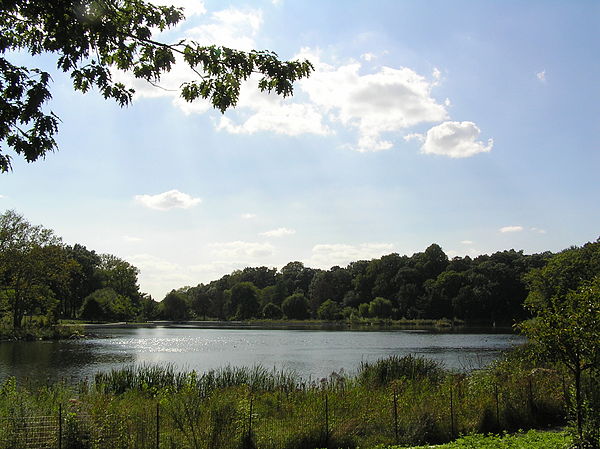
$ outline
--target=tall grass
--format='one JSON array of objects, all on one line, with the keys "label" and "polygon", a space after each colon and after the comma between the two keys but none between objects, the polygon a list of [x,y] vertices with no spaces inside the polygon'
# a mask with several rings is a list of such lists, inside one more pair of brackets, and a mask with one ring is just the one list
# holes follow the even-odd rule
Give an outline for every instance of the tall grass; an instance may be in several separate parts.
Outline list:
[{"label": "tall grass", "polygon": [[[564,423],[566,412],[562,374],[546,367],[531,367],[519,360],[501,362],[485,370],[462,374],[454,373],[427,359],[409,356],[362,363],[355,377],[334,374],[322,381],[308,381],[290,372],[271,370],[261,367],[226,367],[201,374],[194,372],[178,372],[173,366],[137,365],[96,375],[93,386],[67,387],[63,385],[32,391],[17,387],[15,379],[6,381],[0,388],[0,416],[9,417],[55,413],[60,403],[71,418],[70,427],[75,442],[78,429],[98,429],[87,435],[91,447],[130,448],[154,447],[157,434],[162,448],[239,449],[243,448],[288,449],[371,447],[378,444],[430,444],[447,442],[462,434],[539,427]],[[101,433],[110,430],[112,441]]]}]

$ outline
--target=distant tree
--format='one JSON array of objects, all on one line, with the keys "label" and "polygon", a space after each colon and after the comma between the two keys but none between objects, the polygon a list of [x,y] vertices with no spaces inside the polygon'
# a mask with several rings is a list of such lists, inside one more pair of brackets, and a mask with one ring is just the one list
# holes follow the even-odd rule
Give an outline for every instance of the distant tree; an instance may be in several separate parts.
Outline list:
[{"label": "distant tree", "polygon": [[55,307],[54,294],[51,287],[56,284],[65,285],[68,281],[68,276],[73,266],[72,260],[68,257],[63,248],[61,240],[51,230],[30,224],[23,216],[9,210],[0,215],[0,285],[5,299],[8,304],[12,318],[12,323],[15,328],[21,327],[24,316],[39,307],[44,308],[44,304]]},{"label": "distant tree", "polygon": [[373,317],[382,318],[391,318],[392,314],[392,310],[393,306],[391,301],[387,299],[381,297],[377,297],[369,303],[369,316]]},{"label": "distant tree", "polygon": [[262,311],[262,315],[264,318],[271,319],[281,319],[283,315],[283,313],[280,307],[275,304],[271,303],[267,303],[263,308]]},{"label": "distant tree", "polygon": [[68,289],[63,296],[62,309],[63,315],[70,318],[74,318],[80,307],[84,298],[96,290],[101,288],[101,281],[98,269],[101,262],[100,256],[95,251],[86,249],[86,247],[76,243],[74,246],[67,246],[65,249],[72,260],[76,263],[70,275]]},{"label": "distant tree", "polygon": [[288,296],[294,293],[300,292],[305,295],[308,294],[310,284],[317,270],[311,268],[305,267],[302,262],[294,261],[296,262],[290,262],[280,269],[281,277],[281,281],[286,289],[286,293]]},{"label": "distant tree", "polygon": [[309,318],[310,310],[308,301],[305,296],[301,293],[297,293],[287,297],[282,304],[281,308],[286,318],[291,319],[296,319],[301,320]]},{"label": "distant tree", "polygon": [[140,295],[137,277],[139,273],[139,269],[131,264],[111,254],[103,254],[100,256],[101,262],[99,268],[99,275],[103,286],[110,288],[121,295],[130,298],[131,302],[138,303]]},{"label": "distant tree", "polygon": [[212,304],[211,303],[210,296],[204,286],[200,285],[199,286],[188,289],[187,295],[189,299],[190,304],[190,308],[193,314],[198,318],[206,319],[207,316],[210,312]]},{"label": "distant tree", "polygon": [[340,305],[336,302],[330,299],[320,305],[317,311],[317,317],[322,320],[328,320],[330,321],[339,320],[342,318],[341,309]]},{"label": "distant tree", "polygon": [[159,310],[159,305],[150,295],[144,294],[140,298],[140,303],[139,320],[144,321],[153,320],[157,318]]},{"label": "distant tree", "polygon": [[189,315],[189,308],[187,298],[183,293],[173,290],[167,294],[159,306],[159,313],[162,319],[179,321],[188,319]]},{"label": "distant tree", "polygon": [[132,101],[134,90],[112,79],[114,71],[129,72],[135,77],[153,84],[159,82],[163,74],[170,71],[180,56],[180,63],[188,65],[198,78],[182,84],[180,88],[181,97],[187,101],[204,98],[222,112],[237,104],[241,83],[254,73],[260,74],[258,88],[262,91],[273,91],[284,96],[292,94],[294,81],[309,75],[313,68],[308,61],[281,62],[275,53],[264,51],[243,52],[224,47],[202,46],[192,41],[182,40],[176,43],[167,43],[156,40],[154,34],[174,26],[184,19],[183,10],[173,7],[159,6],[139,0],[82,0],[26,1],[8,0],[3,2],[0,12],[0,94],[2,101],[2,113],[0,117],[0,172],[11,169],[11,157],[5,152],[8,147],[31,163],[56,148],[55,135],[58,129],[59,118],[51,112],[46,111],[45,104],[51,97],[50,87],[51,75],[38,68],[15,65],[9,61],[14,53],[45,54],[55,55],[57,68],[69,74],[73,81],[73,89],[84,92],[96,87],[103,97],[113,99],[123,107]]},{"label": "distant tree", "polygon": [[240,282],[231,289],[230,304],[232,314],[235,319],[242,320],[258,317],[260,308],[259,299],[259,291],[252,282]]},{"label": "distant tree", "polygon": [[358,313],[360,317],[366,318],[370,316],[370,310],[369,312],[370,306],[369,308],[369,303],[361,303],[358,308]]},{"label": "distant tree", "polygon": [[82,306],[79,314],[81,318],[92,321],[119,320],[123,320],[128,321],[134,319],[137,313],[136,309],[129,298],[121,295],[111,288],[106,288],[97,290],[84,298]]}]

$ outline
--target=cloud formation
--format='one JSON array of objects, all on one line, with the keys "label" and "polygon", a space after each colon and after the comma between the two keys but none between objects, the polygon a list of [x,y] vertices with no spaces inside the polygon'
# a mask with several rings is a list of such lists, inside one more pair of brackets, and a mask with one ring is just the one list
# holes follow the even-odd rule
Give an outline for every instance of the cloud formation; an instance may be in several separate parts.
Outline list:
[{"label": "cloud formation", "polygon": [[274,252],[274,247],[269,243],[246,242],[242,241],[234,241],[232,242],[214,243],[209,245],[212,250],[212,254],[216,257],[222,259],[231,259],[235,260],[271,256]]},{"label": "cloud formation", "polygon": [[421,152],[425,154],[433,154],[446,156],[452,158],[464,158],[474,156],[475,154],[489,152],[493,147],[493,139],[489,139],[487,145],[482,142],[477,140],[480,135],[480,130],[473,122],[467,121],[460,122],[450,121],[446,121],[429,129],[424,137],[416,134],[406,136],[405,139],[420,138],[423,142]]},{"label": "cloud formation", "polygon": [[514,225],[516,226],[506,226],[499,229],[500,232],[503,233],[521,232],[524,228],[523,227],[519,225]]},{"label": "cloud formation", "polygon": [[286,227],[281,227],[276,229],[260,233],[260,235],[268,237],[280,237],[294,234],[297,232],[293,229],[285,228]]},{"label": "cloud formation", "polygon": [[137,195],[134,197],[135,201],[146,207],[151,209],[164,211],[176,208],[188,209],[198,204],[202,201],[200,198],[196,198],[175,189],[154,195]]},{"label": "cloud formation", "polygon": [[345,266],[351,262],[362,260],[369,260],[380,257],[393,251],[394,245],[390,243],[365,243],[360,245],[338,244],[319,244],[314,246],[312,250],[312,256],[306,262],[307,266],[326,269],[336,265],[341,266]]},{"label": "cloud formation", "polygon": [[[299,81],[296,90],[308,96],[308,101],[286,100],[276,96],[258,92],[255,88],[243,88],[237,108],[219,121],[217,128],[234,134],[251,134],[262,131],[267,131],[294,136],[302,134],[332,135],[338,127],[357,133],[357,143],[345,145],[349,148],[362,152],[385,150],[393,147],[393,142],[383,138],[381,134],[395,132],[423,123],[437,122],[448,118],[446,106],[437,102],[431,95],[431,89],[439,82],[440,72],[436,69],[431,82],[411,69],[405,67],[397,68],[383,67],[371,74],[361,75],[362,63],[354,61],[337,67],[323,62],[317,51],[305,47],[293,59],[309,59],[316,69],[309,78]],[[364,54],[363,59],[370,61],[375,55]],[[251,80],[248,84],[256,85],[256,80]]]}]

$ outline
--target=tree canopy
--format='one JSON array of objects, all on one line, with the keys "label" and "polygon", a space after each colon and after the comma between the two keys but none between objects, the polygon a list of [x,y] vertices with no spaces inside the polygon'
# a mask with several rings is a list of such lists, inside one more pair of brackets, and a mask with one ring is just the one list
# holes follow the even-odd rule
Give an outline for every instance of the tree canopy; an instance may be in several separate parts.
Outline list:
[{"label": "tree canopy", "polygon": [[309,61],[282,61],[271,51],[241,51],[219,46],[204,46],[192,41],[181,40],[173,43],[160,42],[152,36],[156,30],[162,31],[182,22],[185,13],[181,8],[158,6],[139,0],[8,0],[1,3],[0,15],[0,172],[11,170],[11,156],[6,150],[11,150],[31,162],[56,149],[55,135],[58,131],[59,117],[45,109],[46,102],[51,98],[51,74],[37,67],[18,66],[10,62],[12,52],[26,52],[32,55],[48,53],[56,56],[56,68],[70,75],[74,89],[83,92],[96,88],[104,98],[114,100],[123,107],[131,102],[135,90],[113,79],[113,71],[130,72],[135,77],[155,84],[177,63],[187,64],[196,76],[180,86],[180,94],[187,102],[201,98],[209,100],[213,107],[223,112],[237,103],[242,82],[254,73],[260,74],[258,89],[286,96],[293,94],[293,81],[309,75],[313,68]]}]

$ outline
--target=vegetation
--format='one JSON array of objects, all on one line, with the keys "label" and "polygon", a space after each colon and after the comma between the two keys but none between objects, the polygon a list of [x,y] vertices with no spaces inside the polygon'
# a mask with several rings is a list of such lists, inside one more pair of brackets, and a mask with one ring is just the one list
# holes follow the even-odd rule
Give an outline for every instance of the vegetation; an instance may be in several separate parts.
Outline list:
[{"label": "vegetation", "polygon": [[307,61],[281,62],[275,53],[267,51],[245,52],[218,46],[202,46],[192,41],[183,40],[173,43],[156,41],[152,34],[175,26],[184,19],[184,11],[180,8],[153,5],[153,3],[134,0],[75,1],[71,0],[57,0],[50,2],[6,0],[0,10],[0,109],[0,172],[11,170],[11,157],[5,151],[10,149],[31,163],[56,148],[55,135],[58,129],[59,119],[54,113],[45,111],[45,104],[51,97],[50,87],[51,75],[40,68],[19,66],[10,62],[12,52],[26,52],[32,55],[45,53],[55,56],[57,69],[70,75],[74,89],[84,93],[96,87],[105,99],[114,99],[121,107],[131,102],[134,90],[122,83],[113,81],[113,71],[129,72],[133,77],[155,84],[177,63],[187,64],[196,78],[182,84],[180,91],[182,98],[190,102],[200,98],[209,100],[213,106],[222,112],[237,104],[241,83],[254,73],[259,74],[258,88],[262,91],[273,91],[284,96],[292,94],[294,81],[309,75],[314,67]]},{"label": "vegetation", "polygon": [[73,331],[57,326],[59,318],[82,318],[93,321],[110,320],[132,320],[146,312],[148,298],[139,292],[137,280],[138,270],[127,262],[112,255],[99,255],[81,245],[66,246],[54,232],[41,226],[30,224],[25,218],[13,211],[7,211],[0,215],[0,310],[3,320],[0,326],[5,337],[40,337],[72,335]]},{"label": "vegetation", "polygon": [[[14,379],[7,379],[0,387],[0,417],[6,425],[0,426],[0,447],[18,448],[17,428],[26,416],[57,416],[60,404],[73,446],[62,447],[155,447],[156,434],[162,447],[195,448],[220,448],[259,447],[263,448],[370,447],[377,445],[405,445],[442,443],[454,440],[459,434],[498,432],[560,425],[565,423],[566,408],[561,371],[557,366],[531,363],[524,354],[515,354],[483,371],[461,374],[450,372],[434,362],[412,357],[388,359],[362,365],[355,376],[334,373],[326,379],[306,380],[288,372],[268,370],[259,366],[251,368],[228,367],[203,373],[177,372],[170,366],[134,366],[97,375],[93,384],[82,383],[72,387],[62,384],[41,387],[17,385]],[[475,436],[458,440],[455,444],[490,440]],[[534,434],[504,438],[535,441]],[[25,432],[35,432],[25,424]]]},{"label": "vegetation", "polygon": [[523,323],[519,327],[537,347],[539,351],[548,357],[559,362],[570,371],[574,379],[574,414],[577,432],[577,442],[579,447],[600,446],[600,382],[600,242],[586,244],[580,248],[572,248],[554,256],[544,268],[532,271],[528,276],[531,288],[526,305],[534,314],[534,318]]},{"label": "vegetation", "polygon": [[[571,438],[564,432],[543,432],[531,430],[525,433],[520,432],[512,435],[507,434],[501,435],[484,435],[478,434],[465,436],[460,438],[453,442],[437,446],[437,449],[568,449],[571,445]],[[379,445],[374,449],[400,449],[400,446],[387,446]],[[431,446],[425,446],[427,449]],[[417,449],[417,447],[413,447],[412,449]]]}]

